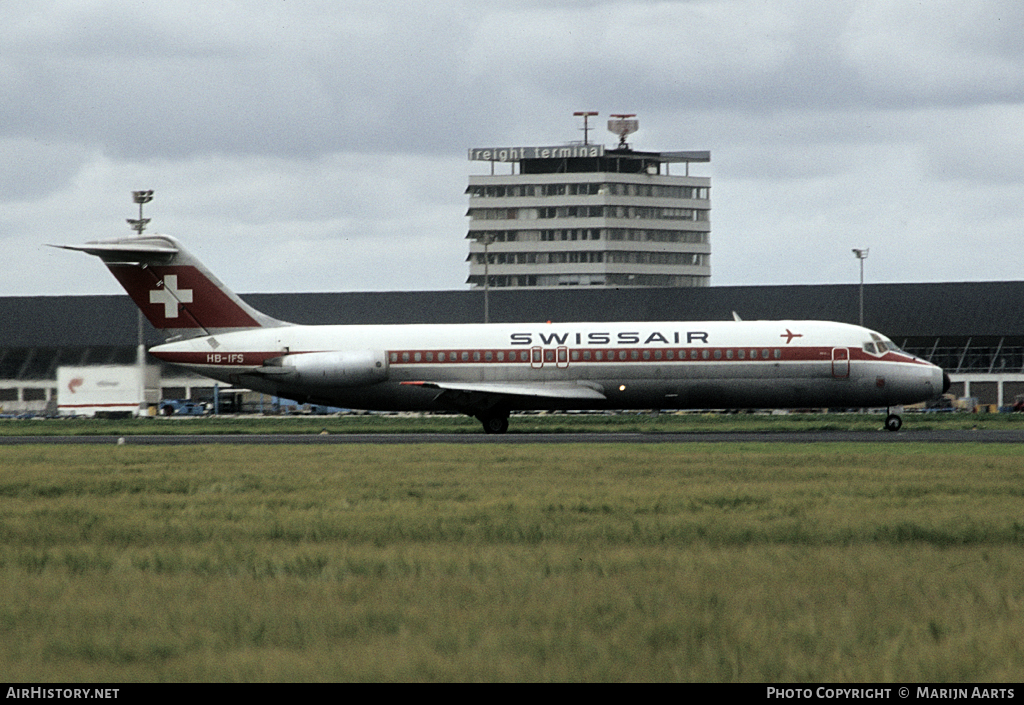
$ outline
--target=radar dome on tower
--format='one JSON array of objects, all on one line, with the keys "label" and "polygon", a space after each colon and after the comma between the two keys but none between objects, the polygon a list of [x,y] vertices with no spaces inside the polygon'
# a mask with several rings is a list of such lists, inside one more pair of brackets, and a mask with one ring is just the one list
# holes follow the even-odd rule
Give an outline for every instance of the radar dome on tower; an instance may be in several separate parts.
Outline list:
[{"label": "radar dome on tower", "polygon": [[629,145],[626,141],[627,136],[638,131],[639,127],[639,122],[636,118],[636,114],[612,114],[611,118],[608,122],[608,130],[619,137],[618,149],[628,149]]}]

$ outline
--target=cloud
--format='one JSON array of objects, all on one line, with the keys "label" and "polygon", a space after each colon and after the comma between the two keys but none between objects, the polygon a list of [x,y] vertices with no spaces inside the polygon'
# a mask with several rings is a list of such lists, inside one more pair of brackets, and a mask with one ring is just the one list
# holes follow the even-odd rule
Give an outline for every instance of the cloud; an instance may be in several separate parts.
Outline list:
[{"label": "cloud", "polygon": [[[896,1],[696,0],[686,2],[513,0],[499,5],[459,0],[392,4],[360,0],[342,3],[313,0],[161,3],[27,0],[0,8],[0,240],[8,255],[0,265],[1,293],[116,291],[93,260],[42,249],[42,242],[126,235],[132,188],[154,188],[153,227],[177,235],[240,291],[464,287],[466,179],[481,166],[465,160],[468,147],[560,143],[580,138],[576,110],[600,110],[593,139],[611,143],[603,123],[610,112],[638,112],[637,147],[650,150],[710,149],[713,162],[693,169],[712,178],[713,284],[846,281],[850,246],[872,246],[871,272],[890,281],[1020,276],[1003,254],[1015,245],[1024,224],[1022,105],[1024,93],[1024,5],[1008,0],[913,3]],[[66,274],[57,282],[49,270],[55,261]]]},{"label": "cloud", "polygon": [[32,139],[0,138],[0,153],[3,157],[0,161],[0,202],[25,201],[42,198],[65,186],[91,156],[83,145],[75,143],[50,143]]},{"label": "cloud", "polygon": [[1019,28],[1024,20],[1024,10],[1019,3],[1005,2],[964,3],[940,0],[926,4],[894,3],[876,0],[859,4],[847,33],[849,58],[866,82],[877,84],[880,93],[897,105],[918,104],[963,106],[968,103],[979,104],[1019,101],[1024,81],[1020,71],[1023,45]]}]

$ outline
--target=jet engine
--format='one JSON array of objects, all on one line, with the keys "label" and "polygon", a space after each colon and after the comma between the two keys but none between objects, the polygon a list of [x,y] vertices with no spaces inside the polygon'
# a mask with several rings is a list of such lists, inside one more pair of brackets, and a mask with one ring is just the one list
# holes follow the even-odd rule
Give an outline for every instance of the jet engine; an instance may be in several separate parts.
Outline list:
[{"label": "jet engine", "polygon": [[384,381],[388,376],[388,364],[386,354],[382,351],[358,350],[347,351],[313,352],[287,355],[279,359],[281,368],[287,375],[288,381],[327,387],[351,387],[369,385]]}]

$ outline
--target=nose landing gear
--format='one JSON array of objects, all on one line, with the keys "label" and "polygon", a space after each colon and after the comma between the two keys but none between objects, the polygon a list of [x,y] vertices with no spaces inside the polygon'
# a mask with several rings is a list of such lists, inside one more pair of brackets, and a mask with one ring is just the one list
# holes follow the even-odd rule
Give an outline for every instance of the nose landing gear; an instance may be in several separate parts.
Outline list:
[{"label": "nose landing gear", "polygon": [[895,432],[900,430],[903,424],[901,416],[895,413],[889,413],[886,418],[885,423],[885,429],[891,432]]}]

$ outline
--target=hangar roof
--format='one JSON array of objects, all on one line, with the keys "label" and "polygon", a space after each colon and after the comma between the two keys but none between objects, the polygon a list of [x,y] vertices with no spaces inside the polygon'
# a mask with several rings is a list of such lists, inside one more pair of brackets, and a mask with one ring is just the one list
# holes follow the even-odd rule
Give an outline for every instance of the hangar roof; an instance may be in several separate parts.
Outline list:
[{"label": "hangar roof", "polygon": [[[687,288],[569,289],[499,289],[490,291],[490,321],[496,322],[652,320],[728,320],[734,310],[742,319],[817,319],[857,323],[859,302],[858,284]],[[1024,282],[973,282],[965,283],[895,284],[864,285],[865,326],[882,332],[900,344],[908,339],[939,338],[1024,338]],[[279,319],[305,324],[437,323],[469,323],[483,320],[483,290],[454,291],[251,294],[242,297],[255,307]],[[0,297],[0,348],[83,346],[135,346],[137,337],[137,311],[126,295],[98,296]],[[163,341],[160,335],[145,322],[147,345]]]}]

